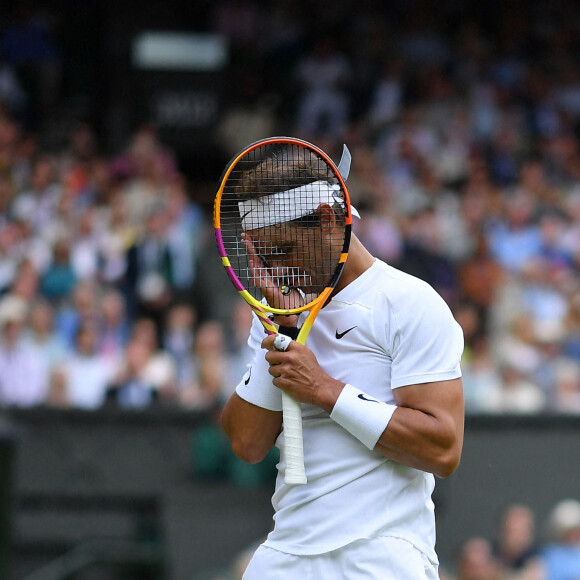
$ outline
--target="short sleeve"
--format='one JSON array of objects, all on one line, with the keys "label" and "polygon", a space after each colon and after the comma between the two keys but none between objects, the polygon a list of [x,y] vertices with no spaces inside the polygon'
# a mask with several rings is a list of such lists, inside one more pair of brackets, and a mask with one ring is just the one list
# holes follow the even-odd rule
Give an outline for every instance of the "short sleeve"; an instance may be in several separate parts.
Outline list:
[{"label": "short sleeve", "polygon": [[247,370],[242,379],[236,387],[236,393],[243,399],[250,403],[263,408],[274,411],[282,411],[282,392],[272,384],[273,377],[268,373],[269,365],[265,358],[266,350],[261,348],[261,343],[265,335],[263,327],[259,321],[254,317],[248,343],[251,349],[252,354],[252,358],[247,366]]},{"label": "short sleeve", "polygon": [[463,332],[460,326],[455,320],[448,306],[438,293],[426,283],[419,283],[405,297],[393,305],[390,322],[392,367],[391,372],[391,387],[396,388],[408,385],[449,380],[461,377],[460,362],[464,346]]}]

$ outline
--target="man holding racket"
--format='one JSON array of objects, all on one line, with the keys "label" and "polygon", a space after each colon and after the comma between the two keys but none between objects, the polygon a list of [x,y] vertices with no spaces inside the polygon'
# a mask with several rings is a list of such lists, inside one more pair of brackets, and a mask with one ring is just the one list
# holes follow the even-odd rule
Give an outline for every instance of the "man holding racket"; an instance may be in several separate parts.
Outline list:
[{"label": "man holding racket", "polygon": [[[354,235],[342,270],[309,332],[308,345],[274,335],[265,336],[263,324],[256,319],[248,342],[255,353],[247,371],[224,409],[223,424],[236,454],[249,463],[260,462],[274,444],[283,449],[282,393],[301,403],[306,485],[291,485],[284,480],[284,454],[272,501],[275,509],[274,528],[255,554],[244,575],[245,580],[293,579],[334,580],[438,580],[434,512],[431,496],[435,477],[448,477],[458,466],[462,449],[464,412],[460,362],[463,346],[462,332],[442,298],[427,284],[374,258]],[[299,181],[288,179],[289,156],[276,154],[273,173],[265,178],[263,163],[242,174],[236,185],[241,232],[239,244],[246,253],[246,270],[268,304],[284,311],[308,302],[326,268],[345,254],[340,216],[351,211],[335,192],[334,184],[321,179],[319,170],[305,158],[300,162]],[[304,315],[276,316],[272,319],[285,332],[303,322]],[[307,202],[298,196],[308,192]]]}]

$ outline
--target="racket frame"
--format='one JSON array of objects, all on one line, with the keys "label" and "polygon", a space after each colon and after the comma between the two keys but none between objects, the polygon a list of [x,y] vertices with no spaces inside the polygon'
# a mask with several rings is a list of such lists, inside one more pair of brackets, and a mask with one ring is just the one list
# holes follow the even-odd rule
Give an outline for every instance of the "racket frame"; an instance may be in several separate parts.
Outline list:
[{"label": "racket frame", "polygon": [[[337,166],[326,153],[311,143],[300,139],[288,137],[272,137],[254,142],[235,155],[226,167],[220,178],[220,185],[214,203],[213,217],[215,236],[222,264],[228,276],[241,297],[247,302],[269,335],[278,334],[278,329],[268,316],[268,313],[275,315],[294,315],[306,311],[310,312],[299,330],[295,340],[301,344],[305,345],[315,319],[333,291],[343,271],[348,255],[352,224],[352,217],[350,199],[344,180]],[[338,180],[344,196],[345,226],[344,243],[337,266],[327,287],[312,301],[301,306],[289,309],[274,308],[257,299],[244,286],[236,274],[227,254],[221,231],[220,207],[224,190],[229,177],[237,166],[240,160],[256,149],[274,144],[284,144],[297,146],[312,150],[327,163]],[[307,483],[304,465],[302,433],[302,420],[300,404],[282,391],[283,416],[286,466],[285,473],[285,482],[293,486]]]}]

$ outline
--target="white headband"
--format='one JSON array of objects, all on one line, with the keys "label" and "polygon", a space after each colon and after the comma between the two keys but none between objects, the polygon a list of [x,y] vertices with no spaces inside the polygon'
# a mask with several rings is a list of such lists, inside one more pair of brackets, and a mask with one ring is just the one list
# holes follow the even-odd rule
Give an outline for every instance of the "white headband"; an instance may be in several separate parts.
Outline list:
[{"label": "white headband", "polygon": [[[244,201],[238,203],[241,220],[244,231],[261,228],[294,220],[313,213],[320,205],[325,204],[332,206],[338,202],[344,209],[344,201],[340,193],[340,188],[338,184],[332,185],[325,181],[317,181],[303,186],[271,195]],[[351,206],[351,214],[359,218],[358,212]]]}]

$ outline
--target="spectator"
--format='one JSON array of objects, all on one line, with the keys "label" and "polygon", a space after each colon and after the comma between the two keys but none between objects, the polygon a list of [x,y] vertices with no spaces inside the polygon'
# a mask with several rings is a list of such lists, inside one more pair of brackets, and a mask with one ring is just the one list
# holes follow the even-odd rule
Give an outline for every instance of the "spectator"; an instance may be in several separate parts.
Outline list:
[{"label": "spectator", "polygon": [[[99,252],[100,260],[99,277],[105,283],[113,285],[124,291],[127,297],[133,297],[132,279],[130,286],[126,278],[127,270],[127,260],[129,249],[136,243],[137,229],[129,222],[125,198],[117,191],[112,194],[107,208],[103,210],[102,221],[106,234],[101,237]],[[131,314],[134,314],[134,309],[130,309]]]},{"label": "spectator", "polygon": [[73,267],[70,260],[70,244],[67,239],[61,238],[54,244],[52,262],[43,275],[40,282],[40,290],[43,296],[54,304],[59,304],[71,294],[77,282],[77,278]]},{"label": "spectator", "polygon": [[539,226],[542,239],[542,246],[538,254],[547,271],[553,276],[570,276],[575,265],[574,252],[565,245],[565,235],[568,228],[568,219],[563,210],[559,208],[552,208],[543,212],[539,218]]},{"label": "spectator", "polygon": [[176,303],[168,310],[162,344],[165,350],[173,357],[176,367],[176,378],[178,391],[182,389],[187,381],[187,378],[190,372],[190,359],[195,337],[195,333],[194,329],[197,322],[197,313],[194,307],[189,304],[183,303]]},{"label": "spectator", "polygon": [[122,408],[142,409],[151,405],[157,400],[158,394],[152,383],[146,378],[146,370],[151,354],[150,349],[144,341],[133,338],[128,343],[125,354],[113,375],[106,397],[109,403],[113,403]]},{"label": "spectator", "polygon": [[554,381],[552,398],[552,402],[550,408],[558,413],[580,415],[580,362],[562,358],[558,361],[554,363]]},{"label": "spectator", "polygon": [[515,366],[511,363],[506,362],[500,366],[501,381],[497,388],[493,391],[488,392],[485,401],[485,411],[495,413],[533,414],[541,411],[545,406],[545,397],[539,386],[530,380]]},{"label": "spectator", "polygon": [[98,295],[99,288],[94,281],[83,281],[71,284],[70,293],[67,293],[62,301],[55,304],[56,309],[55,322],[55,331],[62,339],[68,347],[73,347],[76,341],[76,335],[79,328],[85,324],[89,324],[94,328],[98,328],[101,315],[99,310]]},{"label": "spectator", "polygon": [[19,258],[15,251],[18,237],[18,229],[16,225],[11,222],[0,227],[0,292],[6,292],[10,287],[15,277],[18,268]]},{"label": "spectator", "polygon": [[174,269],[172,283],[179,295],[185,296],[191,292],[194,285],[196,273],[196,263],[198,258],[201,232],[203,224],[203,216],[200,208],[188,199],[185,180],[184,176],[176,176],[169,185],[166,201],[167,219],[168,217],[167,237],[168,249],[173,263],[180,266]]},{"label": "spectator", "polygon": [[222,386],[222,396],[224,401],[228,399],[231,395],[234,387],[238,384],[241,378],[247,370],[247,365],[249,360],[250,348],[248,344],[248,339],[253,317],[253,311],[248,306],[245,301],[238,300],[233,308],[232,317],[232,327],[225,337],[225,347],[227,352],[228,378]]},{"label": "spectator", "polygon": [[[163,350],[158,341],[156,327],[153,320],[146,318],[139,318],[134,323],[129,344],[138,343],[143,347],[145,362],[142,367],[140,377],[144,384],[153,389],[154,393],[154,399],[163,402],[174,402],[177,396],[176,375],[176,364],[169,352]],[[139,354],[139,361],[143,355]]]},{"label": "spectator", "polygon": [[537,224],[533,222],[534,202],[526,193],[518,193],[506,201],[505,206],[506,215],[491,226],[488,231],[488,243],[493,257],[509,272],[520,273],[529,260],[539,255],[542,245],[542,239]]},{"label": "spectator", "polygon": [[177,397],[176,384],[177,374],[175,362],[170,354],[160,348],[157,342],[157,336],[154,322],[150,319],[142,318],[135,321],[129,341],[124,354],[117,362],[112,381],[107,397],[109,402],[113,402],[122,407],[129,408],[144,408],[159,403],[173,403]]},{"label": "spectator", "polygon": [[90,207],[83,210],[76,221],[76,230],[73,235],[70,250],[70,260],[73,271],[77,280],[93,280],[97,278],[99,273],[101,234],[97,229],[96,218],[96,207]]},{"label": "spectator", "polygon": [[209,321],[203,323],[197,330],[193,347],[193,353],[188,381],[180,395],[181,401],[186,407],[204,410],[209,410],[224,403],[224,388],[225,382],[228,377],[228,363],[225,347],[225,342],[222,327],[217,322]]},{"label": "spectator", "polygon": [[580,361],[580,292],[574,292],[569,296],[568,301],[567,311],[563,325],[564,332],[562,350],[563,355],[577,361]]},{"label": "spectator", "polygon": [[565,212],[565,215],[569,222],[562,233],[560,241],[562,247],[567,253],[573,257],[573,261],[577,268],[580,263],[580,188],[576,184],[569,192],[562,201],[562,208]]},{"label": "spectator", "polygon": [[173,284],[176,266],[167,237],[167,213],[164,205],[160,204],[151,208],[146,218],[144,236],[132,245],[127,252],[127,267],[126,274],[129,302],[129,309],[132,314],[141,317],[147,317],[155,321],[159,341],[162,337],[165,312],[173,296],[174,289]]},{"label": "spectator", "polygon": [[404,226],[405,238],[405,244],[403,254],[399,265],[401,269],[427,282],[434,287],[441,296],[450,304],[455,304],[459,297],[459,283],[457,277],[457,273],[454,262],[440,252],[439,233],[433,208],[429,206],[409,216]]},{"label": "spectator", "polygon": [[151,211],[152,206],[163,199],[166,191],[168,182],[176,175],[177,167],[174,153],[161,143],[154,128],[147,124],[138,128],[133,135],[127,150],[118,157],[112,160],[110,168],[113,179],[124,183],[120,191],[125,200],[129,222],[133,226],[140,226]]},{"label": "spectator", "polygon": [[105,292],[100,301],[101,316],[99,322],[99,339],[98,352],[107,358],[116,361],[122,356],[129,337],[130,329],[130,322],[127,315],[124,297],[121,292],[114,289],[110,289]]},{"label": "spectator", "polygon": [[44,404],[47,397],[49,385],[49,368],[47,362],[38,356],[37,349],[24,343],[22,339],[23,326],[26,320],[28,307],[26,303],[17,297],[6,295],[0,303],[0,323],[2,330],[2,341],[0,345],[0,406],[11,406],[30,407]]},{"label": "spectator", "polygon": [[81,324],[76,333],[73,353],[63,359],[61,368],[66,382],[66,400],[69,406],[89,410],[99,409],[104,404],[108,387],[112,379],[113,369],[111,362],[97,352],[98,336],[95,328],[89,324]]},{"label": "spectator", "polygon": [[325,136],[341,139],[345,134],[350,114],[350,104],[348,96],[348,89],[352,73],[349,61],[336,45],[336,39],[330,35],[323,35],[315,39],[311,48],[298,60],[294,73],[298,96],[298,108],[296,122],[296,130],[308,140]]},{"label": "spectator", "polygon": [[557,503],[550,512],[547,524],[547,533],[550,541],[541,552],[540,557],[545,567],[545,580],[574,580],[580,577],[580,501],[573,499],[566,499]]},{"label": "spectator", "polygon": [[462,370],[466,413],[486,413],[488,404],[487,400],[490,393],[495,393],[501,390],[501,374],[494,358],[486,335],[482,334],[473,338],[471,348],[466,357],[462,361]]},{"label": "spectator", "polygon": [[502,572],[502,577],[506,580],[543,580],[543,567],[538,558],[539,548],[536,542],[535,514],[527,505],[519,504],[510,504],[502,513],[500,524],[494,548],[494,554],[500,565]]},{"label": "spectator", "polygon": [[402,103],[404,87],[403,68],[403,63],[401,59],[397,58],[388,58],[381,64],[381,72],[372,89],[371,101],[367,115],[371,131],[374,133],[383,130],[390,124],[396,121],[400,112]]},{"label": "spectator", "polygon": [[475,537],[467,540],[463,545],[461,549],[457,564],[457,580],[501,580],[499,564],[493,554],[491,543],[487,539],[480,537]]},{"label": "spectator", "polygon": [[474,240],[475,249],[472,255],[459,262],[457,267],[458,273],[458,279],[462,296],[478,307],[481,314],[482,323],[488,331],[489,315],[489,309],[496,297],[496,293],[505,275],[504,271],[497,261],[490,256],[487,241],[483,234],[477,233]]},{"label": "spectator", "polygon": [[378,136],[375,148],[378,161],[385,176],[388,176],[393,188],[393,204],[397,211],[404,216],[415,212],[420,209],[421,198],[414,193],[414,187],[419,174],[420,168],[437,150],[439,144],[435,131],[427,125],[421,123],[422,108],[416,104],[408,104],[402,111],[397,124],[390,130],[384,131]]},{"label": "spectator", "polygon": [[56,213],[62,192],[57,179],[56,161],[53,156],[42,154],[34,162],[32,170],[30,189],[20,192],[13,204],[12,209],[13,214],[17,219],[30,223],[35,234],[40,234],[51,222]]},{"label": "spectator", "polygon": [[559,331],[563,324],[567,314],[568,305],[563,286],[540,256],[527,261],[522,268],[520,280],[520,298],[523,309],[531,315],[536,334],[540,334],[546,328]]},{"label": "spectator", "polygon": [[0,227],[3,227],[9,223],[9,214],[10,206],[14,196],[16,189],[11,179],[8,175],[4,175],[0,174]]},{"label": "spectator", "polygon": [[14,224],[18,229],[18,240],[14,250],[14,256],[20,258],[21,264],[26,261],[29,262],[37,274],[42,274],[47,270],[51,263],[52,257],[52,249],[47,241],[38,235],[35,235],[29,222],[25,221],[14,220]]},{"label": "spectator", "polygon": [[19,264],[16,275],[10,288],[9,293],[19,298],[29,304],[35,301],[40,296],[39,289],[39,276],[33,264],[24,258]]},{"label": "spectator", "polygon": [[37,300],[30,305],[29,324],[23,334],[23,344],[36,349],[37,355],[40,360],[44,361],[45,368],[52,372],[56,365],[62,361],[66,353],[66,344],[59,335],[55,332],[54,325],[54,309],[49,302],[41,300]]},{"label": "spectator", "polygon": [[497,362],[506,362],[514,366],[523,373],[531,376],[538,371],[542,362],[542,356],[536,338],[536,333],[532,317],[526,311],[515,315],[513,321],[501,339],[497,341],[495,354]]}]

